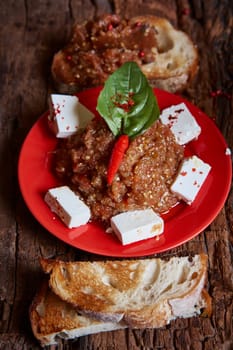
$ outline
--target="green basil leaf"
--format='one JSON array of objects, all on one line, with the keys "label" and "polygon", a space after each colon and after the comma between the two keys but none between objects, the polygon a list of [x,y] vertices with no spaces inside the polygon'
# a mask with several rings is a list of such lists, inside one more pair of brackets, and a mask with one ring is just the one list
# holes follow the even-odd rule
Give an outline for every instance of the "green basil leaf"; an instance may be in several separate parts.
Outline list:
[{"label": "green basil leaf", "polygon": [[103,90],[100,92],[97,103],[97,110],[104,119],[115,136],[122,134],[126,134],[131,137],[134,137],[146,130],[154,121],[158,119],[160,113],[156,97],[155,96],[153,90],[149,84],[147,79],[135,62],[126,62],[110,76],[105,83]]}]

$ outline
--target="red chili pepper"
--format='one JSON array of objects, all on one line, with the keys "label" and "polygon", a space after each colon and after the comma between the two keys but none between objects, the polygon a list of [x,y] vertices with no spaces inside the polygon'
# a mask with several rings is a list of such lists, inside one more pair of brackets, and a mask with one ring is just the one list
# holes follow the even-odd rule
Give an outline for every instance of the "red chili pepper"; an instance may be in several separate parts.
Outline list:
[{"label": "red chili pepper", "polygon": [[142,58],[145,56],[145,52],[143,51],[139,51],[138,55],[141,59]]},{"label": "red chili pepper", "polygon": [[129,136],[127,135],[121,135],[117,140],[113,148],[109,164],[107,172],[107,181],[110,186],[112,182],[116,173],[118,170],[124,155],[129,145]]},{"label": "red chili pepper", "polygon": [[190,9],[189,8],[185,8],[182,10],[182,14],[185,15],[189,15],[190,13]]},{"label": "red chili pepper", "polygon": [[108,26],[108,31],[111,31],[113,28],[113,26],[114,25],[110,24]]}]

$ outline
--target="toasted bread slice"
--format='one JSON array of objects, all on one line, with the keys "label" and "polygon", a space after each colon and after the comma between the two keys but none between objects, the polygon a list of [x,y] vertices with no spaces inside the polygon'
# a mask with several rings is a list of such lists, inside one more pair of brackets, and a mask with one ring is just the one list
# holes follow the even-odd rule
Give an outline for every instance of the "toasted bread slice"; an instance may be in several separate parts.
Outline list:
[{"label": "toasted bread slice", "polygon": [[90,317],[99,319],[105,322],[118,322],[122,321],[130,327],[135,328],[148,328],[161,327],[178,317],[190,317],[200,314],[203,308],[209,315],[211,308],[210,298],[207,293],[203,292],[206,277],[207,265],[207,257],[203,254],[192,257],[173,257],[167,261],[158,258],[146,259],[102,261],[88,262],[71,262],[53,261],[42,259],[41,264],[44,271],[50,274],[49,284],[54,293],[58,295],[61,299],[69,303]]},{"label": "toasted bread slice", "polygon": [[129,19],[121,18],[116,15],[105,15],[98,18],[74,26],[73,31],[67,45],[54,55],[51,70],[53,79],[59,92],[64,93],[73,93],[88,88],[99,85],[103,85],[108,76],[127,61],[136,61],[153,87],[161,88],[168,91],[173,92],[181,91],[185,89],[196,73],[198,68],[198,53],[196,47],[188,35],[182,31],[176,29],[167,19],[149,15],[139,16]]},{"label": "toasted bread slice", "polygon": [[52,292],[48,285],[47,281],[45,281],[34,298],[29,310],[29,315],[32,329],[34,336],[38,339],[42,346],[57,344],[59,338],[64,339],[72,339],[89,334],[115,330],[127,327],[120,323],[104,322],[93,319],[79,313],[74,307],[60,299],[57,295]]}]

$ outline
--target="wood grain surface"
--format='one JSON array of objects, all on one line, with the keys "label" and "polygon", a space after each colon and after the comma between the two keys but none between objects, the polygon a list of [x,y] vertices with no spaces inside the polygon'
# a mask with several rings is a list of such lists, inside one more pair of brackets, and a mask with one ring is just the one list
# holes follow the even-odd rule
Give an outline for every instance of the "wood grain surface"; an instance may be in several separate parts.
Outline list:
[{"label": "wood grain surface", "polygon": [[[53,89],[50,73],[50,68],[53,55],[65,44],[73,24],[103,13],[117,13],[128,17],[141,14],[151,14],[166,17],[177,27],[189,34],[197,46],[200,58],[200,67],[197,77],[183,94],[187,99],[195,104],[215,121],[225,137],[229,146],[233,151],[233,4],[232,0],[169,0],[165,1],[135,0],[55,0],[9,0],[0,2],[0,139],[1,194],[0,199],[0,349],[40,349],[38,342],[33,337],[28,316],[29,305],[41,281],[42,275],[38,260],[40,256],[70,260],[83,258],[94,259],[94,255],[77,250],[60,241],[46,231],[33,217],[26,206],[19,190],[17,175],[18,157],[23,140],[32,126],[47,108],[47,96]],[[187,252],[207,252],[209,259],[208,288],[213,300],[213,314],[211,318],[197,318],[177,320],[167,327],[156,330],[124,330],[83,337],[75,341],[61,341],[58,347],[50,347],[50,349],[110,350],[181,350],[229,350],[233,348],[233,193],[232,187],[224,207],[211,225],[197,237],[185,244],[166,253],[170,255]]]}]

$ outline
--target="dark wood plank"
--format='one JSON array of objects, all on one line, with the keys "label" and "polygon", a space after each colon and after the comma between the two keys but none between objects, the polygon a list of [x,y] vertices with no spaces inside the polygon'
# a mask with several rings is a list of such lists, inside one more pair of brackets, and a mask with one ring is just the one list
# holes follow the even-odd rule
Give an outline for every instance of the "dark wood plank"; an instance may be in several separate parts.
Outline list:
[{"label": "dark wood plank", "polygon": [[[47,108],[47,99],[49,92],[53,89],[50,76],[50,67],[53,54],[66,42],[73,24],[105,12],[115,12],[122,15],[130,16],[142,14],[151,14],[165,16],[175,25],[189,34],[197,45],[200,56],[200,68],[196,79],[184,93],[185,97],[202,109],[214,119],[227,140],[229,147],[233,150],[233,98],[232,94],[233,76],[232,52],[233,46],[233,6],[231,0],[216,1],[192,0],[170,0],[166,2],[145,0],[135,1],[110,0],[82,1],[59,0],[55,2],[43,0],[35,1],[10,0],[0,3],[1,40],[0,63],[1,80],[0,91],[0,165],[2,170],[1,181],[0,211],[1,215],[0,226],[0,349],[40,349],[32,334],[28,317],[28,308],[42,277],[38,261],[39,257],[57,257],[68,260],[76,259],[99,258],[68,246],[51,235],[34,219],[25,205],[19,190],[17,178],[17,164],[20,148],[27,133],[36,120]],[[233,226],[233,193],[232,189],[224,207],[212,224],[201,234],[187,243],[166,254],[207,251],[209,258],[208,288],[213,298],[213,316],[209,319],[176,320],[167,328],[156,330],[126,330],[83,337],[74,342],[61,342],[60,349],[100,350],[105,349],[123,350],[150,349],[185,349],[205,350],[210,349],[231,349],[233,345],[233,266],[232,262]]]}]

